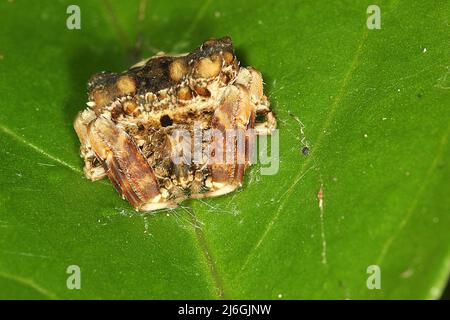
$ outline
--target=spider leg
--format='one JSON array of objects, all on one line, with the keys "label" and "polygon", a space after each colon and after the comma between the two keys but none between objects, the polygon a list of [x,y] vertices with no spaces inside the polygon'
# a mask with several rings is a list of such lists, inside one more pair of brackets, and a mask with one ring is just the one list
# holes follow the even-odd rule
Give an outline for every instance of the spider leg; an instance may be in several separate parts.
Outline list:
[{"label": "spider leg", "polygon": [[248,136],[246,135],[249,124],[252,127],[254,116],[254,107],[251,101],[248,89],[241,85],[237,84],[229,87],[224,94],[218,108],[217,108],[211,121],[211,128],[221,135],[212,135],[210,147],[211,160],[208,165],[212,180],[212,185],[209,192],[202,194],[196,195],[193,197],[208,197],[219,196],[233,191],[242,185],[244,173],[248,165]]},{"label": "spider leg", "polygon": [[258,135],[271,135],[274,130],[275,130],[277,125],[275,116],[268,106],[260,104],[261,105],[257,105],[256,111],[255,130],[257,134]]},{"label": "spider leg", "polygon": [[254,127],[257,135],[270,135],[276,127],[276,120],[270,108],[270,104],[263,92],[263,81],[261,73],[252,67],[241,68],[237,76],[236,81],[237,84],[241,84],[249,90],[252,102],[255,106],[254,113],[255,111],[255,122]]},{"label": "spider leg", "polygon": [[86,177],[91,180],[94,181],[100,180],[106,176],[106,173],[103,166],[101,162],[99,162],[89,142],[88,135],[88,126],[91,121],[96,117],[94,112],[88,109],[87,111],[79,112],[74,122],[74,127],[81,143],[80,148],[80,154],[83,159],[85,163],[83,171]]},{"label": "spider leg", "polygon": [[148,163],[141,151],[135,144],[131,138],[125,131],[114,124],[114,122],[104,117],[99,117],[89,124],[87,132],[89,142],[97,157],[103,164],[106,170],[106,173],[118,192],[132,204],[136,210],[149,211],[174,206],[174,204],[163,199],[160,193],[159,185],[153,170]]}]

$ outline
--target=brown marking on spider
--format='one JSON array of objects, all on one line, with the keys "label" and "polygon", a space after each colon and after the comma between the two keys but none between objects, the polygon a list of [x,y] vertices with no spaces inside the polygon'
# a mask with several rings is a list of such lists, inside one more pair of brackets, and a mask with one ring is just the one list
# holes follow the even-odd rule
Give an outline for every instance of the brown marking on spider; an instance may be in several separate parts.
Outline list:
[{"label": "brown marking on spider", "polygon": [[180,141],[174,141],[172,133],[179,129],[193,133],[195,123],[200,123],[203,132],[213,129],[223,132],[230,128],[245,133],[253,128],[260,135],[269,134],[276,128],[276,120],[270,108],[270,104],[263,92],[263,80],[260,72],[253,68],[240,66],[229,37],[207,41],[189,54],[174,56],[159,54],[136,64],[123,73],[102,72],[94,75],[88,82],[88,108],[78,114],[73,125],[81,142],[80,153],[85,162],[84,172],[87,178],[94,181],[107,176],[124,199],[128,200],[137,210],[148,211],[164,208],[172,208],[187,198],[202,198],[222,195],[233,191],[242,185],[245,170],[249,165],[247,150],[234,150],[233,158],[245,157],[244,163],[216,163],[209,160],[215,156],[225,156],[227,149],[219,148],[220,142],[216,137],[202,138],[201,143],[209,153],[198,162],[175,164],[171,155],[178,152]]}]

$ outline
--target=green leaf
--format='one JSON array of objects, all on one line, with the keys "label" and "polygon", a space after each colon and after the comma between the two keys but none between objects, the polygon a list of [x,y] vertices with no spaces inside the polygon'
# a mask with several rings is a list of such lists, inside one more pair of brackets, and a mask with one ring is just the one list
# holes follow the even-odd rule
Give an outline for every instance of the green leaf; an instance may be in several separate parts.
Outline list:
[{"label": "green leaf", "polygon": [[[450,175],[449,158],[450,78],[448,30],[449,5],[444,1],[377,1],[381,11],[381,29],[368,29],[366,25],[368,1],[138,1],[76,1],[81,10],[81,30],[66,29],[68,1],[3,1],[0,5],[0,85],[1,91],[0,144],[0,298],[240,298],[295,299],[438,298],[446,284],[450,266]],[[122,71],[133,63],[160,50],[172,53],[188,52],[208,38],[231,35],[242,63],[257,67],[263,74],[268,94],[279,121],[280,136],[279,173],[261,176],[259,164],[249,170],[242,190],[220,198],[186,201],[179,210],[139,214],[120,198],[107,180],[93,183],[83,177],[78,141],[71,124],[77,112],[86,106],[86,82],[90,75],[101,70]],[[70,264],[81,268],[81,290],[69,290],[66,284]],[[381,266],[381,289],[368,290],[368,266]],[[308,156],[301,153],[303,136],[311,148]],[[319,207],[318,191],[323,188],[323,210]]]}]

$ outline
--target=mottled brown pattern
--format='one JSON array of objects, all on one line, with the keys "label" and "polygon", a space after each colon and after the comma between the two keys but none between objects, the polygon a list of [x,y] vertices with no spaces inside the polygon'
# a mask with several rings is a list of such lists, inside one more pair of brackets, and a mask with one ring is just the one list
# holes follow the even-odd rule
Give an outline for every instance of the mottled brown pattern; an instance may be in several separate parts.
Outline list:
[{"label": "mottled brown pattern", "polygon": [[191,135],[190,148],[194,152],[194,125],[202,134],[214,129],[224,133],[226,129],[239,129],[244,136],[249,129],[257,128],[257,134],[270,134],[276,124],[267,99],[263,93],[262,75],[254,69],[241,67],[234,53],[231,38],[226,38],[208,40],[189,54],[178,56],[158,55],[139,63],[122,73],[101,72],[90,78],[88,85],[88,108],[78,114],[74,126],[81,142],[80,153],[85,162],[84,172],[89,179],[98,180],[107,175],[119,193],[138,210],[147,211],[175,206],[181,201],[189,197],[197,198],[215,196],[231,192],[241,185],[248,163],[212,163],[212,159],[228,156],[236,160],[240,158],[248,159],[248,150],[224,150],[216,138],[203,135],[199,142],[204,150],[208,150],[199,161],[176,164],[172,158],[173,154],[183,155],[182,148],[186,140],[172,134],[181,128]]}]

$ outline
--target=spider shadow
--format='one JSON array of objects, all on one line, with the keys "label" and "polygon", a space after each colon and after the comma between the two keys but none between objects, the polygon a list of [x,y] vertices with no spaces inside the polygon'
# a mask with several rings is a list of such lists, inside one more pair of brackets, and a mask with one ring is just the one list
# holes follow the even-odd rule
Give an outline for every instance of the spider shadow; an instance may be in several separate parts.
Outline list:
[{"label": "spider shadow", "polygon": [[[87,96],[87,82],[92,75],[103,70],[124,70],[124,60],[123,55],[115,55],[108,52],[110,50],[105,50],[100,53],[86,46],[87,47],[79,47],[70,51],[68,70],[69,70],[69,78],[71,85],[70,91],[68,94],[64,108],[65,119],[66,123],[72,123],[74,120],[78,112],[86,108]],[[78,138],[74,130],[71,130],[74,152],[78,153],[79,145]],[[106,43],[106,48],[113,47],[112,43],[109,47]]]}]

